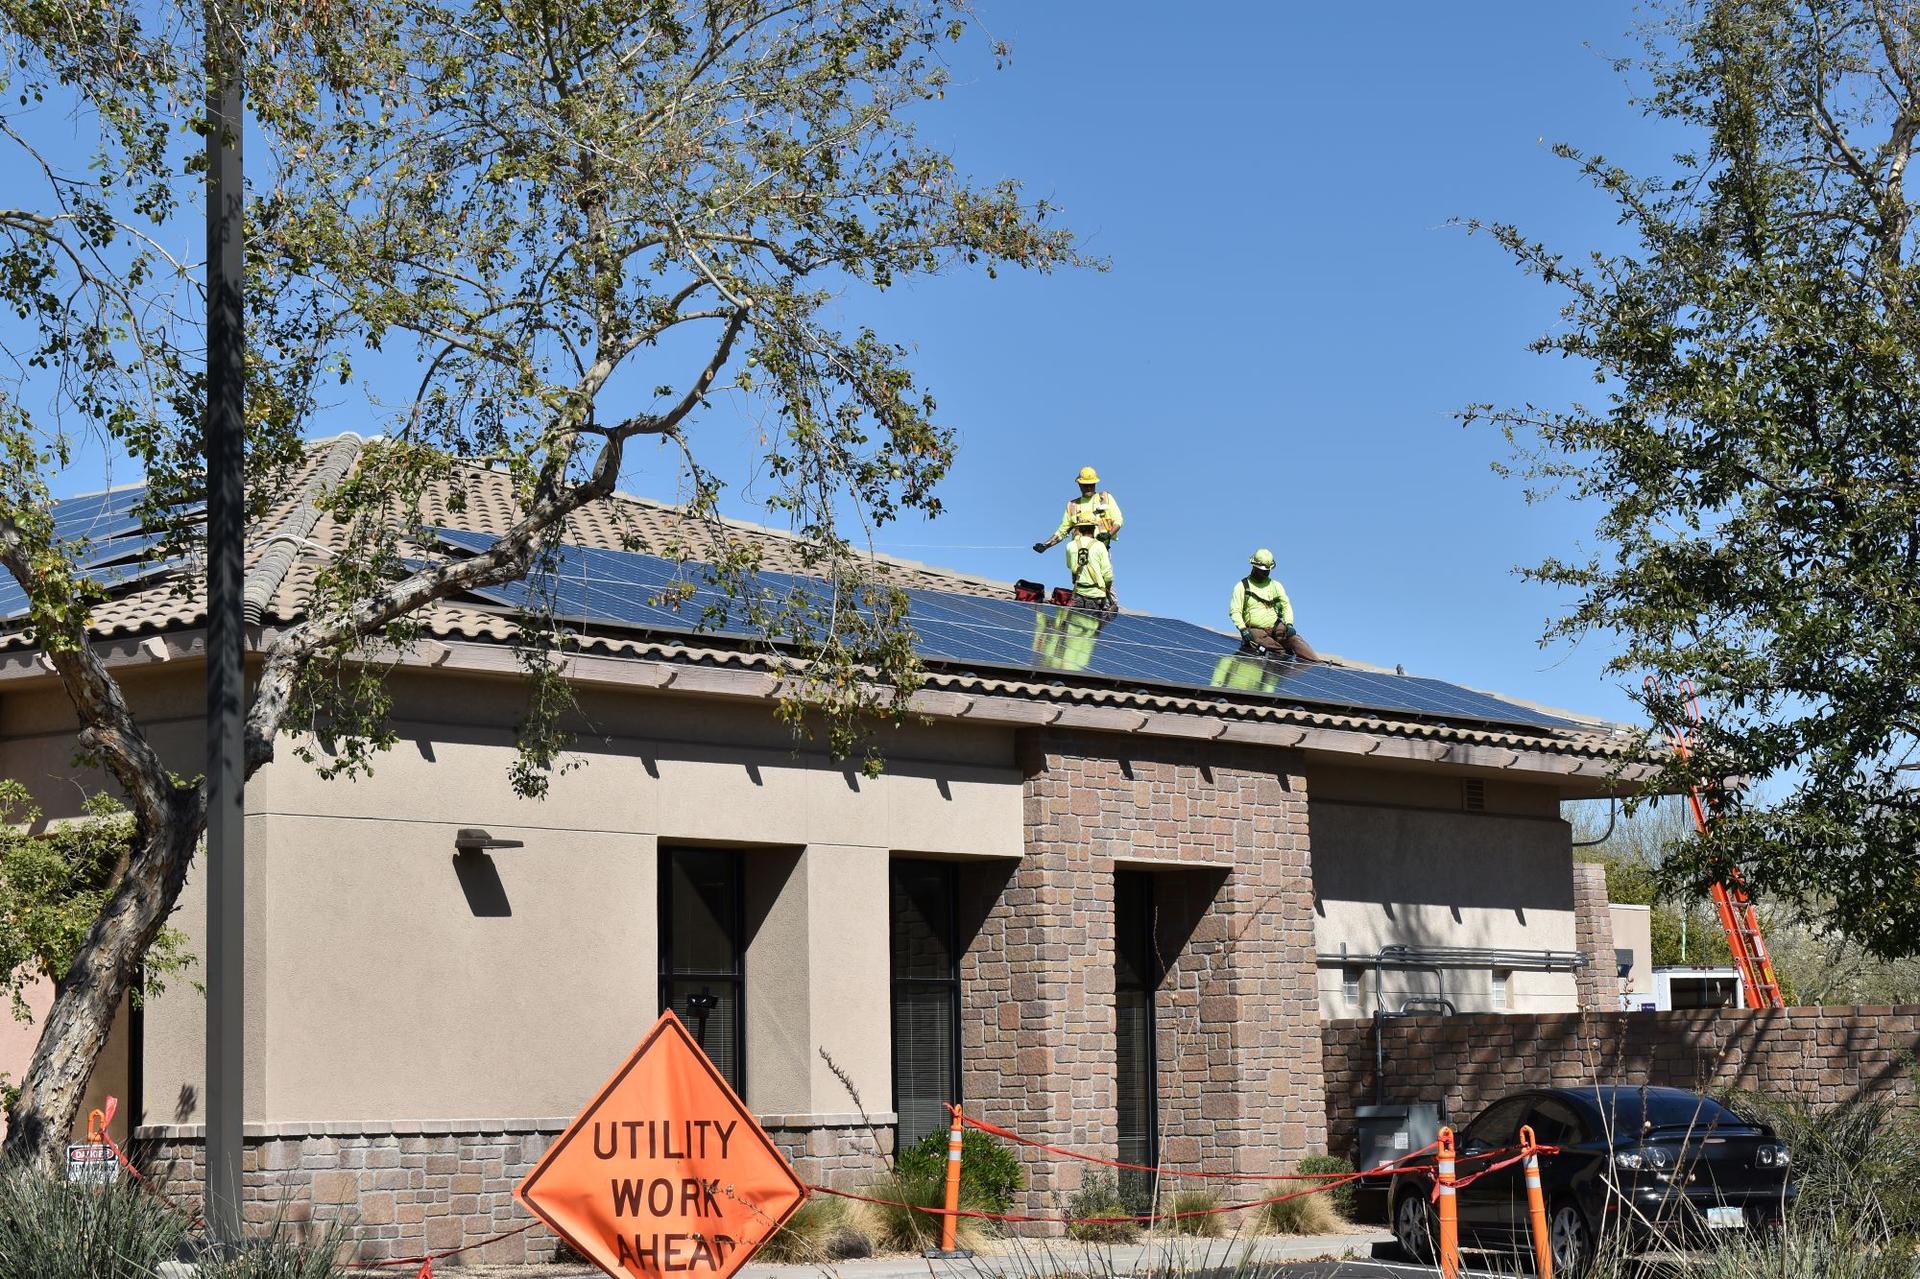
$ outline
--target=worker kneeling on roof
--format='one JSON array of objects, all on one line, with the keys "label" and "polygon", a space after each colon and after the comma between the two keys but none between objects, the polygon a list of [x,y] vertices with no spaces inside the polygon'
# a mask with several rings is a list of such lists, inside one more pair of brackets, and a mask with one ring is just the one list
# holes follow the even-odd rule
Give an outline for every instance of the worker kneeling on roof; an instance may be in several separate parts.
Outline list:
[{"label": "worker kneeling on roof", "polygon": [[1065,550],[1072,582],[1073,606],[1097,613],[1113,613],[1117,607],[1114,591],[1114,576],[1107,546],[1096,536],[1097,520],[1090,510],[1075,515],[1075,534]]},{"label": "worker kneeling on roof", "polygon": [[1263,548],[1254,553],[1250,561],[1250,572],[1235,585],[1230,602],[1230,618],[1242,637],[1243,649],[1250,651],[1264,650],[1289,655],[1304,661],[1320,661],[1317,654],[1294,627],[1294,612],[1288,596],[1280,582],[1270,575],[1276,559],[1270,550]]},{"label": "worker kneeling on roof", "polygon": [[1060,523],[1049,539],[1033,544],[1035,553],[1044,552],[1065,539],[1074,528],[1081,514],[1091,514],[1094,520],[1095,534],[1102,545],[1110,545],[1117,537],[1124,521],[1119,506],[1110,493],[1098,491],[1099,477],[1093,467],[1083,467],[1078,474],[1079,495],[1068,502]]}]

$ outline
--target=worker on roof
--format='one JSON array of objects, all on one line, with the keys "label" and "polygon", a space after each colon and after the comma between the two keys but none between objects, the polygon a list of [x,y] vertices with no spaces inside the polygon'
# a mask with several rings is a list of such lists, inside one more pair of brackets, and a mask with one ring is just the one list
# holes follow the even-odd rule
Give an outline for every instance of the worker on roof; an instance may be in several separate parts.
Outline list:
[{"label": "worker on roof", "polygon": [[1243,651],[1267,651],[1285,654],[1304,661],[1320,661],[1318,655],[1294,627],[1294,611],[1284,587],[1270,575],[1276,560],[1270,550],[1261,547],[1250,558],[1250,572],[1235,585],[1230,600],[1230,619],[1241,635]]},{"label": "worker on roof", "polygon": [[1072,605],[1095,613],[1110,614],[1117,610],[1112,566],[1107,547],[1097,536],[1098,518],[1091,509],[1084,509],[1073,516],[1075,534],[1066,549],[1067,565],[1071,576],[1073,596]]},{"label": "worker on roof", "polygon": [[1119,506],[1110,493],[1098,490],[1099,476],[1093,467],[1082,467],[1078,474],[1079,495],[1068,502],[1060,523],[1049,539],[1033,544],[1035,553],[1042,553],[1064,540],[1072,530],[1079,515],[1089,513],[1094,516],[1096,534],[1103,545],[1110,545],[1116,538],[1123,524],[1123,517]]}]

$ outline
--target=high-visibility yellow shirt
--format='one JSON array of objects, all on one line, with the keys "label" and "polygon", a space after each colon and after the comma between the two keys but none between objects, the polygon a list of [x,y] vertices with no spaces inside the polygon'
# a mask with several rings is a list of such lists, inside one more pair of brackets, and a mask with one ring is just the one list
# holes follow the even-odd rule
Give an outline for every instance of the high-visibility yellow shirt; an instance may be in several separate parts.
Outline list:
[{"label": "high-visibility yellow shirt", "polygon": [[1087,598],[1104,599],[1112,590],[1114,579],[1110,557],[1106,545],[1096,537],[1078,534],[1066,545],[1066,558],[1074,592]]},{"label": "high-visibility yellow shirt", "polygon": [[1089,497],[1076,496],[1067,503],[1062,519],[1052,538],[1057,541],[1064,538],[1074,529],[1076,519],[1085,510],[1090,509],[1095,521],[1096,535],[1103,543],[1111,542],[1122,526],[1123,518],[1120,508],[1110,493],[1097,492]]},{"label": "high-visibility yellow shirt", "polygon": [[1269,575],[1265,582],[1256,582],[1250,574],[1235,584],[1230,603],[1230,618],[1236,629],[1273,629],[1278,625],[1293,625],[1294,612],[1288,596],[1280,582]]}]

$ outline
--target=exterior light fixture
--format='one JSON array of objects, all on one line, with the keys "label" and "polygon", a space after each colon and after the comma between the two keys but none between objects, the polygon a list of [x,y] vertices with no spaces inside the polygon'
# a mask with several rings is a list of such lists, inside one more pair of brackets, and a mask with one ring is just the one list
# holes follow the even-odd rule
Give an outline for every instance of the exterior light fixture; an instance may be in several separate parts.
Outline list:
[{"label": "exterior light fixture", "polygon": [[484,828],[458,828],[454,842],[456,850],[459,854],[471,854],[493,849],[516,848],[524,847],[524,842],[519,840],[496,839]]}]

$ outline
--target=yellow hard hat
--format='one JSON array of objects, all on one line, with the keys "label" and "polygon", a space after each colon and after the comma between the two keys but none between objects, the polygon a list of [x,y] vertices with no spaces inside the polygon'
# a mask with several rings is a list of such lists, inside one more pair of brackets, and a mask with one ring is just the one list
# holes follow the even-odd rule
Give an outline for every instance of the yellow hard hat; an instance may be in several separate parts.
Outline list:
[{"label": "yellow hard hat", "polygon": [[1255,551],[1250,558],[1250,563],[1253,567],[1271,570],[1275,565],[1275,558],[1272,552],[1264,547]]},{"label": "yellow hard hat", "polygon": [[1073,518],[1073,527],[1095,527],[1098,523],[1098,518],[1091,507],[1081,507],[1076,512]]},{"label": "yellow hard hat", "polygon": [[1099,484],[1099,476],[1093,467],[1087,466],[1080,469],[1077,478],[1077,484]]}]

